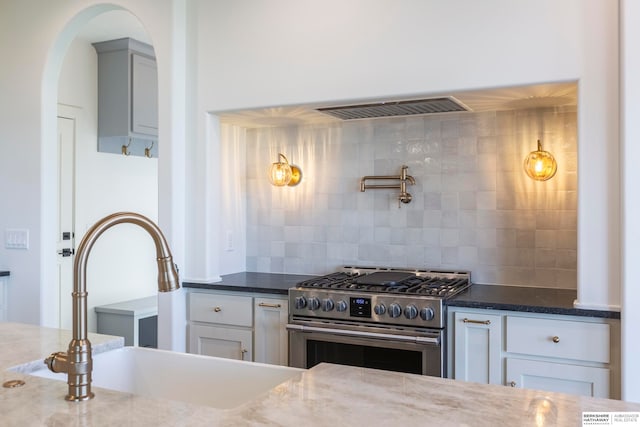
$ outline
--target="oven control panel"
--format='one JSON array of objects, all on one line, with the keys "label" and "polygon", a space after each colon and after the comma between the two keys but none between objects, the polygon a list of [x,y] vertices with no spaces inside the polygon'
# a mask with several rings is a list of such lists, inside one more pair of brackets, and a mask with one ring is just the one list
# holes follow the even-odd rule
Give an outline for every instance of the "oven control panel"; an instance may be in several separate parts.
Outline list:
[{"label": "oven control panel", "polygon": [[289,290],[290,312],[291,316],[300,316],[321,319],[347,320],[374,323],[440,328],[444,327],[442,301],[438,299],[401,295],[386,294],[382,295],[339,291],[326,291],[293,288]]}]

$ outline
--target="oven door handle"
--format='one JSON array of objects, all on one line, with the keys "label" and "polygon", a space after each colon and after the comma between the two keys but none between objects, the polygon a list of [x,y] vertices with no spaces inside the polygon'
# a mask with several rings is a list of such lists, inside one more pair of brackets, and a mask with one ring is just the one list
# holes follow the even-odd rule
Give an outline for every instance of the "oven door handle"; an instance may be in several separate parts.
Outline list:
[{"label": "oven door handle", "polygon": [[309,326],[293,324],[287,324],[286,329],[291,331],[304,332],[315,332],[332,334],[336,335],[380,339],[425,344],[440,345],[440,337],[432,337],[410,336],[392,334],[358,331]]}]

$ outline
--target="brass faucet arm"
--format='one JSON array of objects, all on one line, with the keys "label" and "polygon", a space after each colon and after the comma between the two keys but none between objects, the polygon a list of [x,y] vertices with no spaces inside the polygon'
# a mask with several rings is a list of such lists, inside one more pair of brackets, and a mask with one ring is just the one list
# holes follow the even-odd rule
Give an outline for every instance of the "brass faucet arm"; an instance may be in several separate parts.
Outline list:
[{"label": "brass faucet arm", "polygon": [[[406,186],[407,180],[411,185],[415,185],[416,182],[413,176],[407,174],[408,166],[402,165],[400,175],[394,176],[365,176],[360,179],[360,191],[363,192],[368,189],[399,189],[400,193],[398,197],[399,203],[408,203],[412,200],[412,196],[406,190]],[[366,180],[396,180],[401,181],[397,184],[366,184]]]},{"label": "brass faucet arm", "polygon": [[360,181],[360,191],[363,192],[367,189],[374,189],[387,188],[385,189],[394,188],[400,188],[398,183],[394,185],[388,184],[373,184],[367,185],[366,182],[368,180],[399,180],[402,178],[399,176],[363,176]]}]

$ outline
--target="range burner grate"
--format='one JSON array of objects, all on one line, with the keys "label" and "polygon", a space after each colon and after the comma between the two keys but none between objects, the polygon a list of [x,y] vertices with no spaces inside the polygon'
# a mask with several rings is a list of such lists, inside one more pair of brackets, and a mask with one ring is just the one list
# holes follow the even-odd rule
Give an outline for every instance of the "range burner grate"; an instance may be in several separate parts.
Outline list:
[{"label": "range burner grate", "polygon": [[297,284],[298,287],[311,288],[336,288],[340,283],[356,278],[362,275],[357,273],[343,272],[337,272],[322,276],[306,280]]},{"label": "range burner grate", "polygon": [[317,288],[353,291],[372,292],[394,294],[403,294],[421,296],[427,296],[441,298],[448,298],[458,293],[467,288],[470,284],[468,278],[437,277],[412,275],[412,276],[391,284],[383,284],[359,283],[355,279],[359,277],[366,276],[366,274],[347,272],[337,272],[298,283],[296,287],[305,288]]}]

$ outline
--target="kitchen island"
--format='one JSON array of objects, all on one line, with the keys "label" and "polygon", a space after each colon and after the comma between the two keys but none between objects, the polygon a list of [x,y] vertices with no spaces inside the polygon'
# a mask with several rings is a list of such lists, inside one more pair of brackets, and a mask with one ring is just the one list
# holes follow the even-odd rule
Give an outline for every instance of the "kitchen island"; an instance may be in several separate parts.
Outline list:
[{"label": "kitchen island", "polygon": [[[31,376],[26,373],[42,367],[42,360],[52,352],[66,349],[70,336],[69,331],[12,323],[0,323],[0,382],[18,379],[25,381],[25,386],[14,388],[0,388],[0,426],[93,426],[112,425],[159,426],[248,426],[269,425],[292,426],[430,425],[447,426],[519,426],[536,425],[581,426],[583,412],[640,412],[640,404],[491,385],[483,385],[430,377],[327,364],[321,364],[305,372],[301,376],[279,385],[260,397],[233,409],[223,410],[180,402],[150,398],[96,388],[94,400],[79,403],[64,401],[67,383]],[[95,353],[122,347],[122,338],[90,334]],[[224,387],[224,384],[212,384],[211,387]]]}]

